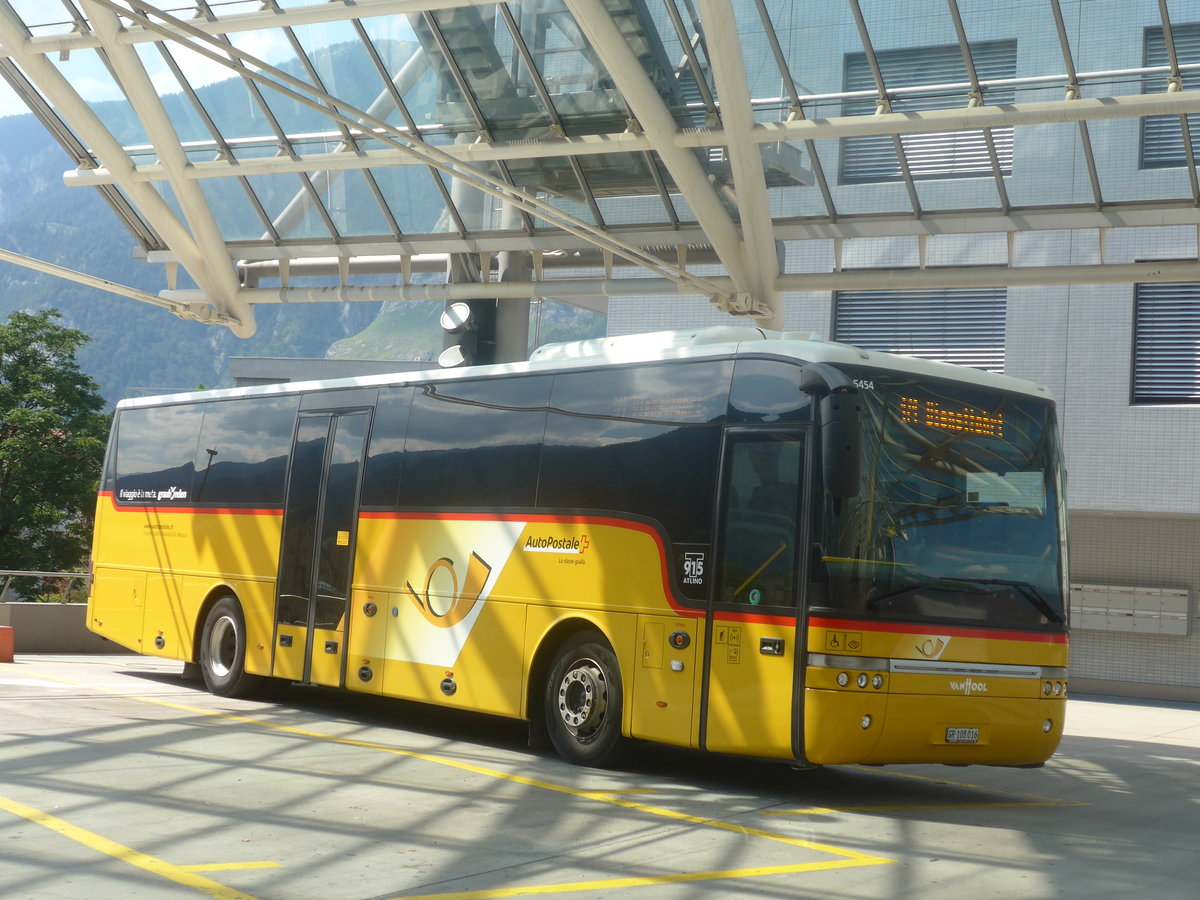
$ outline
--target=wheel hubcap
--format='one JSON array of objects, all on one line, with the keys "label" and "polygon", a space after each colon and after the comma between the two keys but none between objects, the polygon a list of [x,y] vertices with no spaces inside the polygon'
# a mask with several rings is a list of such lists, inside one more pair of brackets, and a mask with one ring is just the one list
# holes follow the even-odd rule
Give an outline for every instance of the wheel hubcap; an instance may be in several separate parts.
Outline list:
[{"label": "wheel hubcap", "polygon": [[207,662],[211,672],[220,677],[226,676],[230,673],[237,652],[237,638],[236,625],[230,617],[222,616],[214,624],[210,634],[207,649]]},{"label": "wheel hubcap", "polygon": [[563,677],[558,690],[558,710],[563,721],[574,733],[594,731],[603,720],[608,701],[607,682],[598,664],[591,660],[580,660]]}]

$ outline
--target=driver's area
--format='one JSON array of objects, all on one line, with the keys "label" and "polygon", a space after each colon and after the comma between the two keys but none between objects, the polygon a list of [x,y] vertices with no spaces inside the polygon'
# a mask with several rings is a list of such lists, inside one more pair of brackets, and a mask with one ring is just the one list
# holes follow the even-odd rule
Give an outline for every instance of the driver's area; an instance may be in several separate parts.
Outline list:
[{"label": "driver's area", "polygon": [[717,602],[782,607],[795,606],[796,546],[804,454],[803,436],[794,432],[760,431],[728,435],[724,471],[725,515],[722,523],[720,571]]}]

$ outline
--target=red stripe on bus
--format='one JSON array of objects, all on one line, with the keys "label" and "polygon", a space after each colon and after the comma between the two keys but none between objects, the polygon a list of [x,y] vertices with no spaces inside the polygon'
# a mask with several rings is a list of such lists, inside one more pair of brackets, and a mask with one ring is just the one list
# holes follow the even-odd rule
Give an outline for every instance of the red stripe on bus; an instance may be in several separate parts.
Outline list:
[{"label": "red stripe on bus", "polygon": [[995,640],[1007,640],[1054,644],[1065,644],[1069,642],[1067,633],[1038,633],[980,628],[981,629],[940,625],[936,622],[907,624],[874,622],[869,621],[812,617],[809,621],[810,627],[844,630],[855,630],[892,633],[929,635],[934,634],[958,637],[970,637]]},{"label": "red stripe on bus", "polygon": [[714,613],[714,621],[729,622],[791,626],[795,626],[797,622],[795,615],[772,615],[761,613],[719,611]]}]

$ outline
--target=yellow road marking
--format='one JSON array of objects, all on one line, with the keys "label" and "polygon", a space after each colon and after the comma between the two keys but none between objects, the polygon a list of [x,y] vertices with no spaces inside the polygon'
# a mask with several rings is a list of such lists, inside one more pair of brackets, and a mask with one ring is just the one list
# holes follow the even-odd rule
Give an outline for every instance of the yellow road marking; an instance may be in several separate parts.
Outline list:
[{"label": "yellow road marking", "polygon": [[434,894],[404,895],[402,900],[497,900],[501,898],[607,890],[612,890],[726,879],[735,879],[845,868],[866,865],[875,865],[890,861],[881,859],[875,862],[828,861],[787,865],[664,875],[543,885]]},{"label": "yellow road marking", "polygon": [[159,699],[120,694],[127,698],[186,712],[214,717],[341,745],[373,750],[393,755],[422,761],[508,782],[591,800],[667,819],[728,831],[742,835],[760,838],[837,856],[863,864],[876,864],[894,861],[881,857],[711,818],[655,806],[627,799],[616,792],[582,789],[489,768],[449,758],[394,747],[370,741],[344,737],[233,714],[189,706]]},{"label": "yellow road marking", "polygon": [[196,889],[202,893],[220,900],[255,900],[251,896],[198,875],[188,867],[177,866],[155,857],[141,852],[69,823],[62,819],[5,797],[0,797],[0,808],[94,850],[173,882]]},{"label": "yellow road marking", "polygon": [[236,863],[219,863],[188,865],[178,868],[192,872],[245,870],[252,869],[281,868],[281,863],[274,861],[249,861]]},{"label": "yellow road marking", "polygon": [[582,789],[493,769],[449,758],[311,730],[130,693],[38,672],[41,677],[105,692],[120,697],[192,714],[202,715],[341,745],[378,751],[392,755],[426,762],[499,780],[577,797],[679,822],[722,830],[745,836],[759,838],[834,856],[838,859],[774,867],[765,867],[702,873],[681,873],[615,881],[585,882],[554,886],[535,886],[488,891],[419,896],[421,900],[491,898],[598,889],[602,887],[636,886],[811,871],[889,864],[895,860],[862,852],[793,837],[770,831],[638,802],[624,797],[625,791],[601,791]]}]

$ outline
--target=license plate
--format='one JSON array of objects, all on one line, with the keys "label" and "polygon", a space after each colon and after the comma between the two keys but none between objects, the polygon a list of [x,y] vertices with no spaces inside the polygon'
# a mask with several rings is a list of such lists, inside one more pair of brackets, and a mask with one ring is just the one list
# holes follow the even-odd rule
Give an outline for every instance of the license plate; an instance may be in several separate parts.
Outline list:
[{"label": "license plate", "polygon": [[946,743],[978,743],[979,739],[979,728],[949,727],[946,731]]}]

